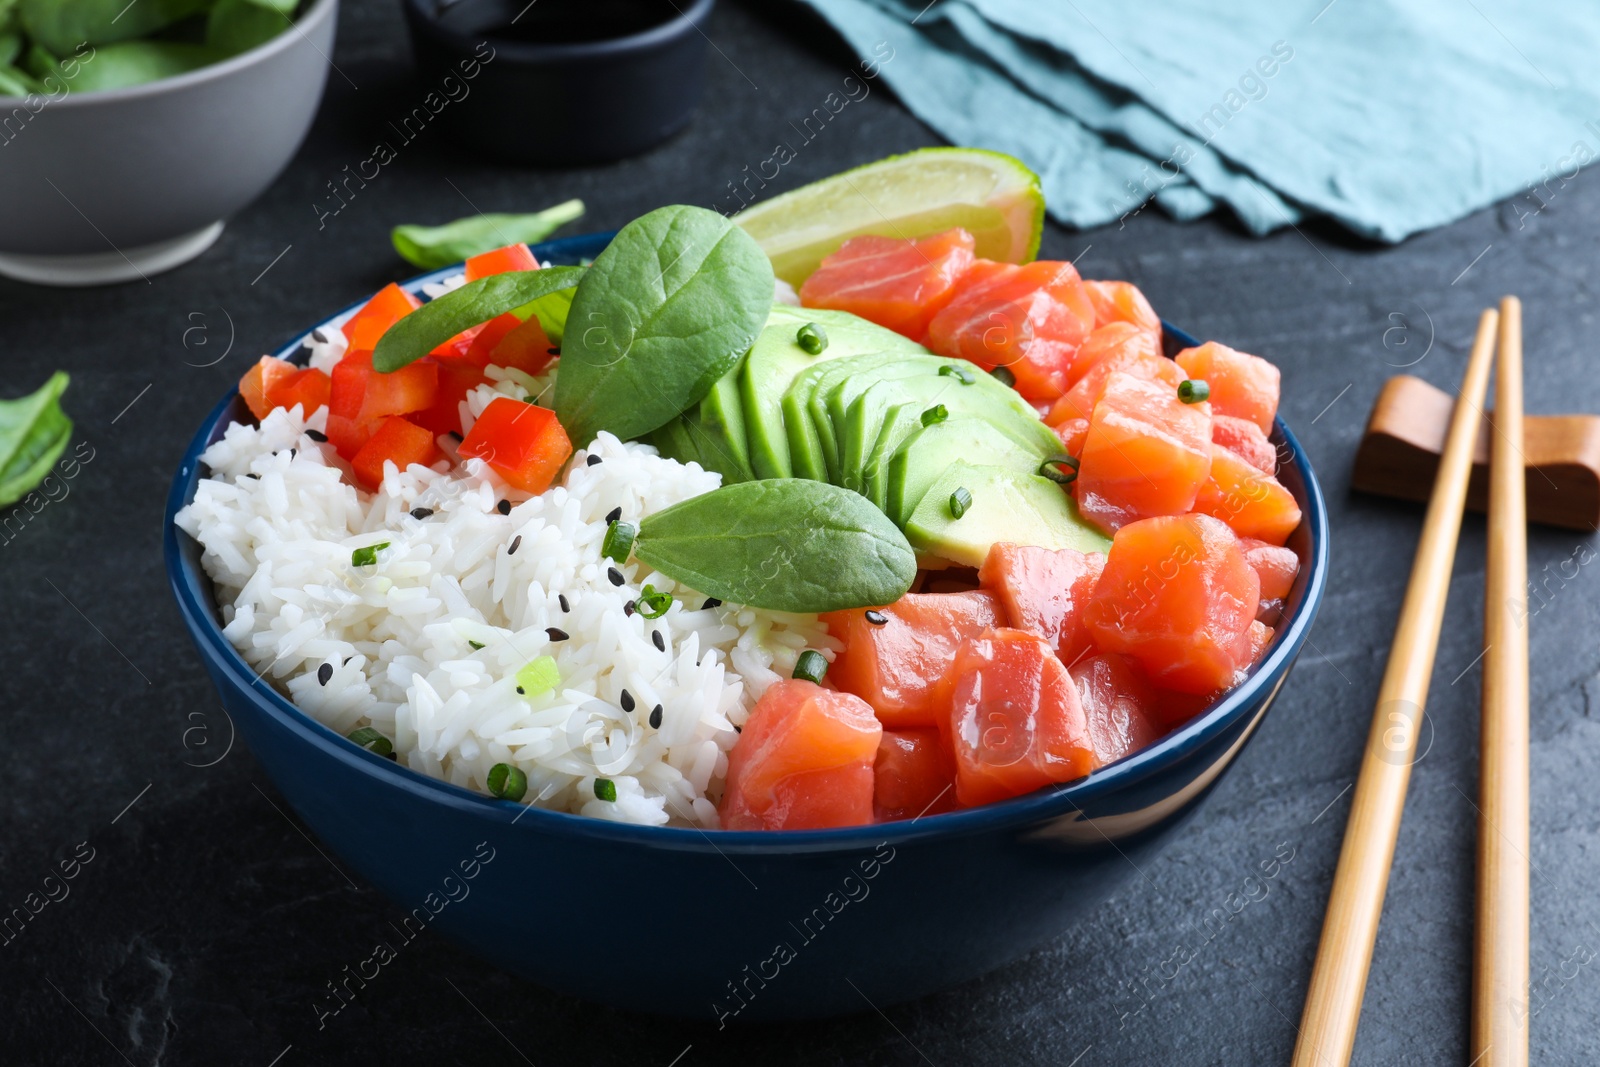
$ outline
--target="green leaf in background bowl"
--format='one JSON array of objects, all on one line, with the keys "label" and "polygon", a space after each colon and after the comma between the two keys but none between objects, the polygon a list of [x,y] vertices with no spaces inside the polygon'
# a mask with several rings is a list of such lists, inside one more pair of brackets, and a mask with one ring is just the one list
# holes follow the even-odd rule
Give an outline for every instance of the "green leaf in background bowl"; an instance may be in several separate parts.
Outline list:
[{"label": "green leaf in background bowl", "polygon": [[88,92],[125,88],[179,75],[211,64],[227,57],[224,53],[205,45],[160,41],[130,40],[97,47],[92,58],[79,62],[76,76],[67,81],[73,92]]},{"label": "green leaf in background bowl", "polygon": [[25,71],[12,66],[0,65],[0,97],[25,97],[33,93],[43,93],[43,89]]},{"label": "green leaf in background bowl", "polygon": [[585,210],[582,200],[573,199],[536,213],[524,214],[478,214],[438,226],[400,225],[392,230],[392,241],[399,254],[409,262],[422,269],[437,269],[461,262],[473,255],[520,242],[532,244],[546,239],[559,228],[581,217]]},{"label": "green leaf in background bowl", "polygon": [[18,8],[22,24],[33,41],[57,55],[71,54],[80,44],[100,45],[143,37],[186,17],[205,12],[215,0],[58,0],[21,0]]},{"label": "green leaf in background bowl", "polygon": [[206,44],[229,56],[244,53],[276,37],[290,26],[296,0],[219,0],[208,16],[206,30]]},{"label": "green leaf in background bowl", "polygon": [[23,42],[21,35],[13,31],[0,32],[0,67],[7,67],[14,63],[22,51]]},{"label": "green leaf in background bowl", "polygon": [[0,508],[15,503],[42,481],[70,441],[73,424],[60,407],[59,399],[69,383],[68,374],[58,371],[35,393],[18,399],[0,402]]}]

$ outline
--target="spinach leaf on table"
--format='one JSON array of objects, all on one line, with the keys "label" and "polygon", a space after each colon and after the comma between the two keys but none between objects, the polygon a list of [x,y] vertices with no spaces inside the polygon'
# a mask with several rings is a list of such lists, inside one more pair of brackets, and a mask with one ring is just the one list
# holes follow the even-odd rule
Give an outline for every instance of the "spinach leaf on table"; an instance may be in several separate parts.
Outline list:
[{"label": "spinach leaf on table", "polygon": [[493,249],[520,242],[532,244],[545,240],[560,227],[574,221],[583,215],[585,207],[581,200],[573,199],[538,212],[523,214],[479,214],[437,226],[403,225],[394,228],[391,237],[397,252],[410,263],[422,269],[439,269]]},{"label": "spinach leaf on table", "polygon": [[513,271],[482,278],[441,296],[404,316],[384,333],[373,353],[373,368],[380,372],[392,372],[422,357],[463,331],[489,321],[501,314],[519,309],[541,297],[577,285],[584,268],[566,266],[530,271]]},{"label": "spinach leaf on table", "polygon": [[70,440],[73,424],[60,407],[59,399],[69,383],[68,374],[58,371],[38,390],[29,396],[0,402],[0,508],[15,503],[42,481],[65,449]]},{"label": "spinach leaf on table", "polygon": [[825,483],[801,479],[771,479],[734,484],[682,502],[643,519],[633,553],[640,561],[702,593],[734,603],[784,612],[811,613],[892,603],[909,590],[916,573],[916,556],[901,531],[870,501],[856,493]]},{"label": "spinach leaf on table", "polygon": [[590,267],[575,293],[555,393],[555,411],[576,446],[583,447],[604,429],[625,440],[653,431],[701,400],[750,347],[770,313],[774,289],[771,263],[753,238],[720,214],[703,208],[676,205],[659,208],[626,225]]},{"label": "spinach leaf on table", "polygon": [[20,0],[19,9],[21,21],[33,42],[58,55],[71,54],[80,44],[98,45],[144,37],[186,17],[204,12],[210,8],[214,0],[106,0]]}]

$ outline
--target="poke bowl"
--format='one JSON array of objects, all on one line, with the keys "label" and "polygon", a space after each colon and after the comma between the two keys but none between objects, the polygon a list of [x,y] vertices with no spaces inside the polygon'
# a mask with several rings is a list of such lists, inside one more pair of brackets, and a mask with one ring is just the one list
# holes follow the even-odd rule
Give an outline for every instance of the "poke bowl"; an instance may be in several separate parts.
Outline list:
[{"label": "poke bowl", "polygon": [[[549,989],[633,1010],[728,1023],[844,1014],[911,999],[992,971],[1094,912],[1191,818],[1261,724],[1306,638],[1325,588],[1329,535],[1323,498],[1307,456],[1281,419],[1272,426],[1280,480],[1299,508],[1300,520],[1286,543],[1301,561],[1268,643],[1241,681],[1177,728],[1090,773],[1013,797],[950,810],[933,807],[889,821],[815,829],[725,829],[689,813],[667,825],[643,825],[588,813],[619,801],[616,785],[589,766],[582,814],[509,800],[504,770],[487,795],[479,778],[395,760],[388,740],[376,745],[307,713],[296,703],[322,701],[339,657],[282,688],[272,683],[272,656],[251,665],[229,637],[240,628],[238,611],[222,612],[198,542],[178,525],[208,475],[207,453],[235,426],[254,422],[247,400],[235,390],[208,415],[183,458],[169,496],[164,546],[168,575],[186,625],[235,728],[294,811],[334,854],[406,911],[391,943],[375,947],[374,964],[426,930],[436,930],[483,959]],[[593,234],[534,245],[532,255],[547,266],[588,262],[612,244],[614,234]],[[363,301],[294,338],[276,356],[295,363],[362,311]],[[398,287],[408,295],[438,298],[456,282],[459,266],[414,278]],[[1162,323],[1166,355],[1195,346],[1193,337]],[[589,468],[602,470],[616,455],[601,439],[589,446]],[[292,436],[298,449],[317,447],[328,435]],[[648,586],[626,614],[650,605]],[[337,1013],[343,1003],[332,996],[319,1012]]]}]

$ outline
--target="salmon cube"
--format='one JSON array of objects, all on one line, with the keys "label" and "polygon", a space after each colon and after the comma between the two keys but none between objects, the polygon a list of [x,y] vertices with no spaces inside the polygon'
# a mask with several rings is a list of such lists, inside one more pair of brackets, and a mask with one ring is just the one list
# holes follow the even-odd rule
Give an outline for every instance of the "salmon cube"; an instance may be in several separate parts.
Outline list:
[{"label": "salmon cube", "polygon": [[1021,265],[978,260],[962,279],[951,302],[930,321],[926,343],[931,350],[947,357],[964,359],[988,370],[1004,366],[1014,374],[1016,391],[1029,400],[1053,401],[1067,389],[1069,369],[1093,325],[1093,309],[1076,269],[1068,262],[1038,261]]},{"label": "salmon cube", "polygon": [[1209,400],[1216,413],[1243,418],[1255,423],[1262,432],[1270,434],[1279,401],[1280,373],[1276,366],[1260,357],[1240,352],[1216,342],[1208,342],[1197,347],[1184,350],[1174,357],[1189,379],[1206,380],[1210,389]]},{"label": "salmon cube", "polygon": [[1213,407],[1213,424],[1212,439],[1213,443],[1227,449],[1268,475],[1275,474],[1277,463],[1277,452],[1264,433],[1254,422],[1234,416],[1219,415]]},{"label": "salmon cube", "polygon": [[978,574],[981,585],[999,599],[1010,627],[1031,632],[1050,643],[1063,663],[1071,664],[1089,649],[1091,642],[1083,621],[1084,612],[1104,565],[1105,557],[1098,553],[1084,553],[1069,549],[1055,550],[1034,546],[995,542]]},{"label": "salmon cube", "polygon": [[1155,712],[1156,693],[1136,663],[1127,657],[1114,654],[1101,654],[1084,658],[1070,667],[1069,672],[1076,686],[1085,715],[1098,767],[1114,762],[1151,743],[1165,732]]},{"label": "salmon cube", "polygon": [[1154,335],[1158,346],[1162,330],[1161,321],[1146,298],[1137,287],[1126,281],[1086,281],[1085,285],[1095,313],[1095,329],[1117,322],[1127,323]]},{"label": "salmon cube", "polygon": [[1112,375],[1119,372],[1168,385],[1175,391],[1184,378],[1184,373],[1174,362],[1156,353],[1152,347],[1135,339],[1100,357],[1047,412],[1044,419],[1050,426],[1058,426],[1074,418],[1090,419]]},{"label": "salmon cube", "polygon": [[1164,359],[1158,336],[1127,322],[1111,322],[1096,328],[1080,347],[1068,375],[1068,387],[1075,385],[1092,369],[1107,359],[1129,351],[1138,351],[1149,357]]},{"label": "salmon cube", "polygon": [[1080,418],[1073,418],[1053,427],[1062,444],[1065,453],[1075,458],[1081,455],[1089,427],[1089,420]]},{"label": "salmon cube", "polygon": [[1293,550],[1252,538],[1240,537],[1240,546],[1247,560],[1256,572],[1260,581],[1260,595],[1263,600],[1281,600],[1287,597],[1300,567],[1299,557]]},{"label": "salmon cube", "polygon": [[1128,655],[1138,661],[1154,684],[1184,693],[1203,694],[1234,685],[1253,654],[1250,630],[1257,611],[1260,583],[1232,532],[1223,522],[1202,514],[1146,519],[1123,526],[1115,534],[1105,567],[1086,611],[1086,624],[1098,650]]},{"label": "salmon cube", "polygon": [[1282,546],[1301,520],[1301,511],[1292,494],[1271,475],[1262,472],[1227,449],[1212,444],[1212,457],[1209,474],[1193,505],[1193,511],[1225,521],[1239,536],[1261,540],[1273,545]]},{"label": "salmon cube", "polygon": [[873,818],[874,766],[883,730],[868,705],[857,697],[829,690],[805,680],[785,679],[772,684],[761,697],[730,754],[720,814],[725,830],[784,830],[815,829],[870,824]]},{"label": "salmon cube", "polygon": [[1178,397],[1175,386],[1113,371],[1090,421],[1074,486],[1081,514],[1110,533],[1127,523],[1157,515],[1179,515],[1189,512],[1206,483],[1212,460],[1210,413],[1206,403],[1184,404]]},{"label": "salmon cube", "polygon": [[912,240],[869,235],[852,238],[823,260],[817,270],[803,283],[799,294],[803,306],[847,311],[918,341],[922,340],[933,317],[951,301],[963,276],[974,263],[974,237],[958,227],[938,235]]},{"label": "salmon cube", "polygon": [[1096,756],[1075,683],[1048,643],[1024,631],[1001,627],[960,645],[950,669],[947,715],[940,721],[941,732],[948,738],[955,757],[957,800],[966,807],[1029,793],[1045,785],[1073,780],[1094,770]]},{"label": "salmon cube", "polygon": [[954,758],[936,728],[884,730],[875,765],[874,809],[878,821],[913,819],[952,810],[956,807]]},{"label": "salmon cube", "polygon": [[938,688],[960,643],[1004,622],[1004,616],[997,599],[989,592],[904,594],[895,604],[868,610],[854,609],[822,615],[831,633],[846,645],[829,668],[827,679],[830,685],[868,701],[884,725],[897,729],[935,726],[941,713]]}]

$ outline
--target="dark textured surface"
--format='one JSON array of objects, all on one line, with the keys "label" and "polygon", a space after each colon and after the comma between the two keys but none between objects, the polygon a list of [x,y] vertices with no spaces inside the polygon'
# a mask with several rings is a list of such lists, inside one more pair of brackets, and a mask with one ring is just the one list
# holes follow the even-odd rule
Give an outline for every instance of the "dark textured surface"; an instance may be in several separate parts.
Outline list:
[{"label": "dark textured surface", "polygon": [[[847,75],[850,56],[733,6],[714,17],[710,99],[690,131],[644,158],[597,170],[529,171],[471,161],[430,128],[319,231],[328,182],[362,159],[424,92],[412,83],[397,4],[355,0],[344,13],[329,100],[307,147],[267,197],[236,219],[206,258],[146,285],[63,293],[0,282],[5,396],[33,388],[58,366],[75,378],[66,403],[95,454],[58,499],[0,542],[1,770],[9,801],[0,820],[0,905],[9,912],[85,840],[94,857],[0,954],[1,1061],[34,1064],[345,1063],[728,1064],[1266,1064],[1287,1060],[1370,710],[1421,517],[1417,508],[1350,496],[1347,472],[1368,404],[1398,363],[1453,392],[1478,308],[1508,290],[1525,299],[1530,411],[1595,411],[1591,263],[1600,237],[1600,179],[1586,173],[1535,202],[1481,214],[1393,249],[1364,248],[1316,227],[1255,242],[1218,220],[1178,227],[1153,211],[1093,234],[1046,233],[1044,254],[1077,260],[1086,275],[1134,279],[1171,322],[1273,358],[1284,368],[1284,413],[1318,463],[1334,517],[1331,589],[1311,645],[1257,737],[1189,830],[1124,893],[1054,944],[986,979],[917,1003],[829,1023],[741,1030],[630,1016],[574,1002],[493,972],[439,939],[418,939],[321,1031],[313,1007],[328,981],[365,957],[399,909],[341,874],[294,825],[246,750],[225,751],[227,728],[167,594],[158,551],[166,484],[194,426],[256,354],[406,270],[387,247],[389,225],[585,198],[590,228],[613,227],[664,201],[714,204]],[[1483,545],[1481,519],[1465,527],[1450,610],[1354,1059],[1362,1064],[1465,1062]],[[1534,602],[1534,872],[1532,1042],[1536,1063],[1595,1063],[1600,1051],[1595,885],[1600,869],[1592,789],[1600,740],[1590,701],[1600,690],[1592,545],[1570,532],[1533,531],[1530,570],[1549,590]],[[780,175],[785,187],[933,139],[882,90],[837,115]],[[671,983],[671,961],[605,961],[620,982]],[[650,887],[621,890],[648,923]]]}]

